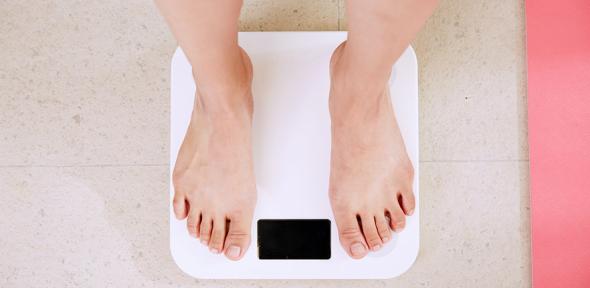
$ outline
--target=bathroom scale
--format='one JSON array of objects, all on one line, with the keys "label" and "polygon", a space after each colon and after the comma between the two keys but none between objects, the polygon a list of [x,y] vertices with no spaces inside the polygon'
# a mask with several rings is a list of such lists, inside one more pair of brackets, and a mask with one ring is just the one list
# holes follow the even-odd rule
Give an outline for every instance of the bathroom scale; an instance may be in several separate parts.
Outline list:
[{"label": "bathroom scale", "polygon": [[[222,254],[213,254],[196,239],[189,236],[185,220],[177,220],[172,211],[173,183],[170,177],[170,249],[174,260],[181,270],[195,278],[216,279],[379,279],[396,277],[410,268],[417,256],[419,248],[419,217],[418,106],[417,59],[410,46],[392,68],[390,83],[392,101],[409,156],[415,168],[414,191],[416,198],[416,212],[408,218],[405,229],[400,233],[393,233],[393,238],[380,249],[359,260],[350,258],[340,244],[328,196],[331,136],[328,102],[330,84],[329,77],[329,63],[332,52],[346,37],[346,32],[241,32],[238,43],[250,54],[254,71],[253,86],[254,108],[252,141],[258,197],[252,226],[251,245],[241,260],[232,262]],[[179,148],[186,132],[194,103],[195,87],[189,62],[179,47],[173,56],[171,70],[171,117],[170,176],[173,169]]]}]

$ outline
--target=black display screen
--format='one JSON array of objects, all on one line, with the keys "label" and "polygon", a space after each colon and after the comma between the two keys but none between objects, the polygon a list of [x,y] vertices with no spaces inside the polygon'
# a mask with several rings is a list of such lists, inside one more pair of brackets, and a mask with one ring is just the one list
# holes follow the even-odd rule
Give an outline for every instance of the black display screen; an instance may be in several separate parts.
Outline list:
[{"label": "black display screen", "polygon": [[258,241],[258,253],[259,259],[329,259],[331,256],[331,250],[330,231],[331,223],[329,219],[291,219],[287,220],[275,219],[261,219],[257,221]]}]

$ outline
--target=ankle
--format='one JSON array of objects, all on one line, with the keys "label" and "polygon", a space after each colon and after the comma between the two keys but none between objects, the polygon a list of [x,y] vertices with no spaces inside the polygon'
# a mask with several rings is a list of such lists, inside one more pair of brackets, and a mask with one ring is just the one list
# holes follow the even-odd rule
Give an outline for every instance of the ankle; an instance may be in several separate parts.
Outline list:
[{"label": "ankle", "polygon": [[228,89],[222,91],[218,90],[214,92],[203,92],[199,90],[197,93],[194,111],[196,113],[202,114],[212,121],[215,122],[219,122],[251,120],[253,111],[253,102],[249,87],[244,89]]},{"label": "ankle", "polygon": [[[336,48],[332,56],[330,64],[332,87],[344,91],[350,91],[353,93],[374,94],[382,91],[383,88],[387,86],[391,73],[391,67],[383,68],[385,66],[367,63],[362,55],[356,55],[359,53],[351,50],[351,46],[345,41]],[[341,91],[335,91],[339,93]]]},{"label": "ankle", "polygon": [[239,104],[242,97],[251,90],[252,78],[252,65],[248,56],[241,47],[237,46],[226,53],[224,57],[209,57],[201,61],[198,66],[193,66],[193,78],[196,85],[198,94],[201,101],[210,106],[219,106],[224,107],[228,105]]},{"label": "ankle", "polygon": [[[388,85],[391,71],[384,72],[378,67],[370,67],[359,61],[362,57],[350,55],[346,40],[334,52],[330,64],[331,84],[332,94],[339,95],[338,98],[346,98],[346,95],[362,95],[360,102],[372,101],[376,99],[367,99],[367,97],[380,97],[383,93]],[[360,98],[357,96],[356,99]]]},{"label": "ankle", "polygon": [[209,73],[195,80],[197,87],[195,109],[203,113],[211,115],[213,117],[227,117],[244,114],[251,117],[253,106],[253,102],[251,93],[252,77],[252,66],[249,58],[243,49],[240,48],[238,59],[232,62],[232,66],[219,73]]},{"label": "ankle", "polygon": [[233,67],[230,69],[225,69],[218,73],[205,74],[201,77],[195,77],[194,81],[200,94],[204,97],[211,97],[212,102],[218,95],[222,96],[231,95],[242,95],[251,89],[252,78],[250,69],[241,63],[235,63],[241,67]]},{"label": "ankle", "polygon": [[390,75],[390,71],[385,72],[379,67],[370,67],[361,62],[362,58],[351,54],[349,46],[346,41],[335,49],[330,63],[331,81],[331,89],[329,101],[330,111],[332,117],[333,127],[350,127],[356,121],[366,123],[380,118],[383,113],[387,111],[390,101],[388,95],[388,83]]},{"label": "ankle", "polygon": [[339,79],[336,77],[332,79],[331,92],[329,98],[329,105],[332,121],[334,126],[350,127],[350,125],[373,122],[381,118],[384,113],[389,112],[391,105],[387,83],[383,83],[375,81],[360,83],[354,81]]},{"label": "ankle", "polygon": [[347,98],[336,96],[334,98],[330,98],[330,114],[333,129],[339,129],[362,132],[368,127],[380,124],[383,120],[387,118],[390,111],[390,105],[385,93],[381,93],[381,96],[375,97],[371,100],[366,100],[362,94]]}]

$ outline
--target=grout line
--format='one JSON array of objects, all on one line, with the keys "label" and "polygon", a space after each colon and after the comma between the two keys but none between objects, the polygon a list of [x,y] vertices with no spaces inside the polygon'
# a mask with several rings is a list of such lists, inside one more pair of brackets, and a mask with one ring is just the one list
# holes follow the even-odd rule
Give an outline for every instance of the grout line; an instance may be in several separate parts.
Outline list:
[{"label": "grout line", "polygon": [[[56,165],[0,165],[0,169],[19,168],[77,168],[75,167],[84,168],[106,168],[129,167],[169,167],[168,163],[164,164],[78,164]],[[482,160],[423,160],[418,163],[499,163],[522,162],[529,162],[529,159],[505,159],[495,160],[486,159]]]},{"label": "grout line", "polygon": [[5,168],[77,168],[75,167],[84,168],[105,168],[128,167],[168,167],[170,164],[79,164],[57,165],[36,165],[0,165],[0,169]]},{"label": "grout line", "polygon": [[418,162],[423,163],[496,163],[521,162],[529,162],[529,160],[527,159],[482,159],[480,160],[421,160]]}]

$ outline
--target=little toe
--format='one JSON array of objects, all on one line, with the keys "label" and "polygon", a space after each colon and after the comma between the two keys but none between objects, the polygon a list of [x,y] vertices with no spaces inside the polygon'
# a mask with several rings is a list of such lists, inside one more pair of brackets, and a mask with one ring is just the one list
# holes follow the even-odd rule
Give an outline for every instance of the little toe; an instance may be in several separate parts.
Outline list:
[{"label": "little toe", "polygon": [[366,242],[371,250],[374,251],[379,250],[382,246],[382,241],[375,223],[375,217],[372,215],[368,215],[364,216],[361,216],[362,229]]},{"label": "little toe", "polygon": [[407,188],[409,189],[403,189],[401,192],[401,205],[405,214],[405,215],[410,216],[414,213],[415,207],[415,197],[413,193],[412,187]]},{"label": "little toe", "polygon": [[218,254],[222,251],[226,233],[226,221],[225,217],[216,217],[213,222],[213,226],[209,243],[209,248],[212,253]]},{"label": "little toe", "polygon": [[202,244],[208,246],[211,238],[211,236],[213,225],[213,220],[212,218],[205,215],[202,218],[200,228],[200,240]]},{"label": "little toe", "polygon": [[225,254],[228,259],[233,260],[238,260],[242,258],[249,246],[251,237],[250,238],[251,225],[250,221],[246,221],[245,219],[235,218],[231,218],[229,223],[229,227],[225,243]]},{"label": "little toe", "polygon": [[348,217],[340,217],[336,216],[336,220],[339,232],[339,237],[341,244],[350,257],[357,259],[363,258],[368,252],[367,246],[364,239],[359,222],[354,214],[350,213]]},{"label": "little toe", "polygon": [[405,226],[405,215],[403,211],[398,202],[394,202],[391,206],[389,210],[390,224],[391,228],[396,232],[398,232],[402,231]]},{"label": "little toe", "polygon": [[381,214],[383,215],[379,215],[375,216],[375,222],[379,236],[380,236],[383,243],[386,243],[391,240],[391,229],[390,229],[388,220],[386,218],[385,213]]}]

